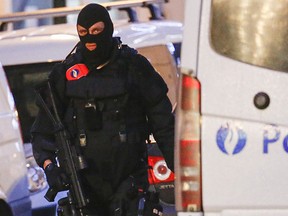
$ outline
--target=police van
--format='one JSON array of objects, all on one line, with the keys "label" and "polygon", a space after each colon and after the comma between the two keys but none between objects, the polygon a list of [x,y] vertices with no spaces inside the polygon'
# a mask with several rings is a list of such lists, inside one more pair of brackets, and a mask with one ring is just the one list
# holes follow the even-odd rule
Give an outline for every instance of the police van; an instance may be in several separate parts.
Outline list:
[{"label": "police van", "polygon": [[[18,30],[7,30],[0,33],[0,61],[2,61],[18,109],[24,143],[31,148],[30,139],[30,129],[38,110],[35,104],[35,99],[34,86],[45,80],[55,64],[64,60],[67,55],[78,42],[79,38],[76,29],[75,22],[67,22],[69,23],[31,27]],[[111,16],[115,9],[120,9],[124,19],[113,19],[114,25],[114,36],[120,36],[123,43],[135,48],[142,54],[147,57],[166,82],[169,88],[168,95],[174,107],[176,106],[176,88],[178,80],[178,67],[182,38],[182,32],[183,26],[180,22],[163,19],[159,10],[159,4],[164,4],[165,0],[132,0],[128,1],[122,1],[102,3],[102,5],[111,10]],[[174,174],[168,168],[157,146],[152,143],[147,145],[149,150],[149,164],[151,168],[148,171],[151,190],[155,190],[160,191],[160,198],[163,203],[174,209]],[[0,22],[8,24],[15,21],[47,17],[68,16],[68,18],[72,18],[77,15],[83,6],[76,7],[48,9],[44,10],[27,12],[22,12],[0,16]],[[48,203],[43,197],[45,190],[39,194],[31,194],[33,208],[40,209]],[[149,21],[141,21],[137,15],[137,10],[146,10],[151,18]],[[43,185],[38,191],[46,188]],[[41,205],[38,204],[41,199]]]},{"label": "police van", "polygon": [[14,100],[7,81],[2,65],[0,64],[0,140],[0,215],[11,216],[31,216],[31,203],[29,195],[26,162],[23,146],[23,142],[21,137],[20,126],[17,112],[15,108]]},{"label": "police van", "polygon": [[255,0],[251,1],[235,0],[186,0],[185,11],[184,29],[181,58],[181,82],[178,97],[175,162],[176,186],[176,208],[179,216],[288,216],[288,108],[288,57],[287,53],[288,47],[287,37],[288,29],[288,1],[278,0]]}]

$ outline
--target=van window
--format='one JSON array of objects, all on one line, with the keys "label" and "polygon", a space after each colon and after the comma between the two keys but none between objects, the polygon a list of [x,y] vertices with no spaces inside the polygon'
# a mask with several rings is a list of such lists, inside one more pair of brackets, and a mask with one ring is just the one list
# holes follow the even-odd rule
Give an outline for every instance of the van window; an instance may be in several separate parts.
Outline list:
[{"label": "van window", "polygon": [[41,63],[39,64],[30,64],[24,65],[8,66],[4,67],[6,74],[15,102],[17,110],[18,110],[20,123],[22,131],[22,136],[24,143],[30,142],[30,130],[33,123],[38,112],[38,108],[35,104],[35,97],[34,86],[44,81],[48,76],[48,74],[52,69],[55,63]]},{"label": "van window", "polygon": [[274,70],[288,72],[288,10],[288,1],[278,0],[262,1],[264,0],[232,0],[213,0],[212,5],[211,36],[211,43],[216,52],[227,57],[247,63]]}]

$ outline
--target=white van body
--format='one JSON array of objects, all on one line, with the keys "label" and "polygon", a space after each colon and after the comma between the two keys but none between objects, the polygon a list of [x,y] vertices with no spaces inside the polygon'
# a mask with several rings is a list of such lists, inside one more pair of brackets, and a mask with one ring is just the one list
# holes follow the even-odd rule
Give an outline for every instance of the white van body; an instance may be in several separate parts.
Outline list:
[{"label": "white van body", "polygon": [[12,94],[10,90],[1,63],[0,66],[0,140],[0,215],[11,216],[11,210],[15,216],[31,216],[31,202],[29,197],[27,173],[26,162],[23,148],[23,144],[20,132],[18,118]]},{"label": "white van body", "polygon": [[[183,131],[183,117],[178,118],[177,127],[175,160],[176,170],[176,206],[179,216],[192,216],[196,215],[213,216],[288,216],[288,210],[288,99],[288,76],[287,67],[288,63],[287,52],[287,33],[287,15],[288,1],[274,0],[247,1],[239,0],[186,0],[185,10],[184,31],[181,58],[182,75],[190,76],[199,81],[200,86],[200,133],[199,137],[201,145],[199,152],[200,158],[199,162],[201,171],[200,185],[200,210],[184,209],[182,203],[182,193],[184,188],[181,178],[183,170],[179,163],[181,159],[180,148],[181,131]],[[181,90],[179,90],[179,99],[181,104]],[[179,108],[179,115],[184,111]],[[222,45],[226,50],[220,50]]]}]

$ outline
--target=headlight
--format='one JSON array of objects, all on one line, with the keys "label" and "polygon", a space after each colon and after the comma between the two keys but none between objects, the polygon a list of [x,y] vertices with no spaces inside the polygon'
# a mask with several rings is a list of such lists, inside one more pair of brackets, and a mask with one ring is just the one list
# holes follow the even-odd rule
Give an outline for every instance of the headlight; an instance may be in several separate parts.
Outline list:
[{"label": "headlight", "polygon": [[45,174],[42,168],[39,167],[36,162],[33,156],[26,158],[26,162],[28,179],[29,184],[28,188],[31,193],[39,192],[46,188],[48,184],[47,183]]}]

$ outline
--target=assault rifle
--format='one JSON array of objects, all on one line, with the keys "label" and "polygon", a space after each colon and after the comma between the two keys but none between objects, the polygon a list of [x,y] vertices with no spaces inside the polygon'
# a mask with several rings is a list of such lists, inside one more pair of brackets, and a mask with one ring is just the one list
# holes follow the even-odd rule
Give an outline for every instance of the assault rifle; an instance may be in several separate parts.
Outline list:
[{"label": "assault rifle", "polygon": [[[79,176],[79,171],[85,168],[85,162],[82,155],[78,153],[75,145],[71,145],[69,135],[60,119],[53,92],[51,85],[48,80],[46,84],[46,82],[36,89],[36,96],[40,104],[47,114],[49,118],[52,122],[55,129],[55,135],[57,148],[57,152],[56,152],[58,160],[60,166],[64,171],[70,181],[68,186],[69,192],[67,193],[68,197],[67,197],[69,205],[65,207],[61,215],[78,216],[82,216],[86,215],[83,212],[89,201],[85,196],[81,183]],[[50,202],[54,201],[58,191],[53,188],[49,188],[46,194],[45,193],[45,198]]]}]

